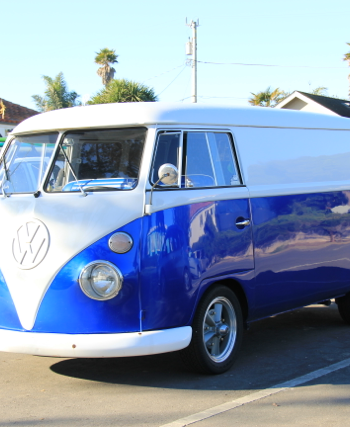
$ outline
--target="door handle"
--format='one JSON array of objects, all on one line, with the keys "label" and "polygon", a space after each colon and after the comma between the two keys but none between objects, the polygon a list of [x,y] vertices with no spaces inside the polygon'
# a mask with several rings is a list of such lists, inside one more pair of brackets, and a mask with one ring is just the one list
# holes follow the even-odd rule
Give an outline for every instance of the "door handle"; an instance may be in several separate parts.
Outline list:
[{"label": "door handle", "polygon": [[236,224],[237,228],[242,229],[247,226],[250,225],[250,219],[238,218],[237,219]]}]

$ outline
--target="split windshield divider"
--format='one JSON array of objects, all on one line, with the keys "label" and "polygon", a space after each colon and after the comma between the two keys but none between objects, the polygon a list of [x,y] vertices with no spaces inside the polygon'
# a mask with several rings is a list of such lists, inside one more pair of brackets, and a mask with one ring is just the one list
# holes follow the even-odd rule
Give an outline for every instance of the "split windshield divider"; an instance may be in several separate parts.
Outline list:
[{"label": "split windshield divider", "polygon": [[1,188],[2,194],[4,198],[8,197],[8,195],[5,191],[4,189],[4,185],[5,181],[9,181],[8,170],[6,164],[5,156],[3,156],[4,170],[4,176],[1,183]]},{"label": "split windshield divider", "polygon": [[80,190],[84,197],[85,197],[88,195],[83,189],[78,180],[76,176],[73,168],[64,150],[62,143],[60,142],[59,144],[62,150],[63,156],[64,156],[67,163],[74,178]]}]

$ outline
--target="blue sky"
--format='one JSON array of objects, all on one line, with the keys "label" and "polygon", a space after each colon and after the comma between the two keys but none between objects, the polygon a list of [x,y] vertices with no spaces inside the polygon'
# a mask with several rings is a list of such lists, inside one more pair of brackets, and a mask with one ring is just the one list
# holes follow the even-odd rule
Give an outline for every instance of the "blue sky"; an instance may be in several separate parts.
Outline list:
[{"label": "blue sky", "polygon": [[[174,2],[155,0],[17,0],[13,2],[0,0],[1,30],[0,98],[35,109],[32,94],[43,95],[44,87],[42,75],[54,77],[62,70],[69,88],[86,97],[93,95],[102,88],[101,80],[96,73],[98,66],[94,62],[95,52],[105,47],[112,49],[119,55],[115,78],[125,78],[141,82],[153,87],[161,102],[190,102],[191,88],[191,68],[186,65],[185,43],[193,32],[184,22],[199,19],[198,38],[198,77],[198,103],[246,105],[251,92],[259,92],[269,86],[287,91],[300,90],[306,92],[320,86],[327,86],[329,95],[348,99],[350,67],[343,59],[344,54],[350,51],[350,32],[349,28],[350,0],[252,0],[248,1],[228,0],[178,0]],[[232,63],[261,64],[265,66],[239,65],[228,65]],[[207,64],[203,62],[225,63],[225,65]]]}]

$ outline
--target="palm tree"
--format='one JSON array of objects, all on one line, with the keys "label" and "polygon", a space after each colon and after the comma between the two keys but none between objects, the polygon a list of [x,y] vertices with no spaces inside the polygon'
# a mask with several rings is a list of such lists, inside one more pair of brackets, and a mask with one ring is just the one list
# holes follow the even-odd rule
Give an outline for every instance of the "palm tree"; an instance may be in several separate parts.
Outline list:
[{"label": "palm tree", "polygon": [[100,91],[94,96],[91,99],[88,103],[89,104],[122,103],[125,102],[153,102],[157,101],[157,97],[154,92],[153,88],[148,87],[140,83],[124,79],[114,79],[107,84],[105,88]]},{"label": "palm tree", "polygon": [[112,50],[105,48],[100,50],[100,51],[96,53],[95,62],[96,63],[102,66],[97,70],[97,74],[102,78],[102,83],[106,86],[114,77],[116,71],[110,64],[118,63],[118,55],[115,54],[115,50]]},{"label": "palm tree", "polygon": [[34,100],[38,109],[42,112],[65,108],[76,106],[81,104],[78,100],[79,96],[75,91],[69,92],[62,71],[53,79],[48,76],[42,76],[46,85],[46,89],[43,97],[38,95],[33,95],[32,97]]},{"label": "palm tree", "polygon": [[272,107],[285,98],[290,94],[283,91],[282,91],[278,88],[272,91],[271,87],[270,86],[264,91],[262,91],[255,94],[256,93],[251,93],[252,97],[249,99],[249,103],[254,106]]}]

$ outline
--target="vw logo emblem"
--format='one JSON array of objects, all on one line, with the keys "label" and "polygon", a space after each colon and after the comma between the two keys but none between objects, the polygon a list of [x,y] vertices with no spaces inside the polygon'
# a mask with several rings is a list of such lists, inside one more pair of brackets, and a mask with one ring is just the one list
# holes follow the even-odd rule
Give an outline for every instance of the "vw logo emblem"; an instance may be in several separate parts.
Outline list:
[{"label": "vw logo emblem", "polygon": [[30,269],[36,267],[45,257],[49,247],[49,234],[45,225],[40,221],[36,219],[31,219],[20,225],[13,240],[12,247],[13,256],[19,268],[24,269]]}]

